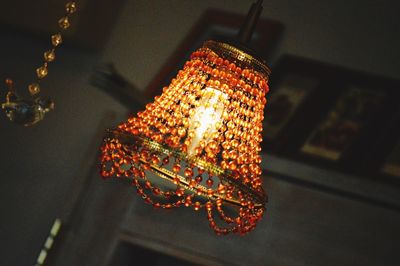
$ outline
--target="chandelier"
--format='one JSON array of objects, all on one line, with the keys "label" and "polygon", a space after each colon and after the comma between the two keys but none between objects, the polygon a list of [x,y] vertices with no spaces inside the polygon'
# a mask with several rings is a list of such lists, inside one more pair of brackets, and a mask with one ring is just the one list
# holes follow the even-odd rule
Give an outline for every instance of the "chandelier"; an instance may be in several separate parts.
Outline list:
[{"label": "chandelier", "polygon": [[44,119],[45,115],[49,112],[54,109],[54,103],[51,99],[40,96],[41,88],[40,84],[44,78],[48,75],[50,63],[54,62],[56,58],[56,50],[63,42],[62,32],[71,27],[70,18],[77,10],[76,2],[72,1],[65,4],[65,10],[66,14],[58,20],[59,31],[51,36],[51,43],[52,47],[43,54],[44,63],[36,69],[36,81],[32,83],[28,86],[30,97],[28,98],[20,96],[17,92],[12,79],[6,79],[5,83],[8,91],[6,95],[6,101],[0,105],[1,107],[10,121],[14,122],[14,123],[26,126],[32,126]]},{"label": "chandelier", "polygon": [[[129,179],[136,188],[139,195],[148,203],[157,208],[169,209],[184,206],[205,213],[211,228],[218,234],[238,233],[244,234],[254,229],[258,221],[262,218],[267,200],[266,194],[262,186],[260,147],[263,115],[270,71],[263,61],[254,56],[248,49],[241,46],[209,40],[199,49],[191,54],[190,58],[167,87],[164,87],[161,95],[155,97],[154,102],[148,104],[145,109],[116,128],[109,130],[101,148],[101,175],[105,178]],[[239,34],[239,39],[242,43],[249,40],[262,8],[262,1],[258,1],[251,9],[244,25]]]}]

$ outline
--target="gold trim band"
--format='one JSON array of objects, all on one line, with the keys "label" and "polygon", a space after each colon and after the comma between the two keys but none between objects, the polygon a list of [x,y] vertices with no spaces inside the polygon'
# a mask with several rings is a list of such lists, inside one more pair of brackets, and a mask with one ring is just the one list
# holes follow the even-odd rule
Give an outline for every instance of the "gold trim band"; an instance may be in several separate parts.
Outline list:
[{"label": "gold trim band", "polygon": [[[127,134],[118,130],[109,130],[109,138],[113,138],[119,140],[123,144],[134,144],[139,142],[151,149],[168,155],[172,154],[176,157],[182,160],[187,160],[185,154],[174,150],[169,149],[156,142],[140,137]],[[222,179],[231,184],[232,184],[245,193],[251,196],[257,203],[255,206],[259,207],[263,207],[266,202],[267,202],[267,198],[265,194],[261,194],[229,177],[225,172],[225,171],[218,167],[202,161],[198,159],[190,163],[198,164],[198,166],[203,167],[208,171],[218,174]],[[163,169],[151,163],[151,168],[155,171],[163,174],[165,179],[166,178],[173,180],[175,176],[174,174],[168,174],[169,170]],[[222,196],[214,194],[214,196],[220,197],[224,200],[231,203],[238,205],[239,204],[237,200],[229,200]],[[182,176],[178,176],[181,184],[188,185]]]},{"label": "gold trim band", "polygon": [[204,43],[203,47],[208,48],[215,52],[218,55],[224,58],[235,62],[245,66],[245,67],[253,69],[258,72],[265,76],[267,80],[271,72],[268,66],[263,62],[257,59],[251,55],[233,46],[226,43],[218,42],[211,40],[209,40]]}]

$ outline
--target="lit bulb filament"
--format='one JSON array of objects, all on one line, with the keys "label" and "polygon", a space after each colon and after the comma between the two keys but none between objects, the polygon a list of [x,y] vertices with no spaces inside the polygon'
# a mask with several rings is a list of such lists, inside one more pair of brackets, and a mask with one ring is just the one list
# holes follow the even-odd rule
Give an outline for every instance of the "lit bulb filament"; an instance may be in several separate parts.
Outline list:
[{"label": "lit bulb filament", "polygon": [[220,91],[212,88],[211,87],[207,87],[204,92],[204,95],[200,101],[200,105],[196,108],[193,116],[189,122],[189,131],[194,132],[194,135],[190,144],[188,147],[188,155],[190,156],[195,155],[195,148],[199,146],[200,141],[203,140],[207,143],[211,140],[211,135],[219,129],[222,116],[224,110],[224,106],[223,101],[227,99],[226,95]]}]

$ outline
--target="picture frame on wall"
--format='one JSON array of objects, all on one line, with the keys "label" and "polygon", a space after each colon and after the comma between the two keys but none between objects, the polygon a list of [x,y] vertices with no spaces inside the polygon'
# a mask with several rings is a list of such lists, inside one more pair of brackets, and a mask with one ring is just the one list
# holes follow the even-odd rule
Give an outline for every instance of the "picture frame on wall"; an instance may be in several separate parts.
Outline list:
[{"label": "picture frame on wall", "polygon": [[[161,92],[163,87],[167,85],[169,81],[173,78],[182,67],[184,63],[189,57],[192,52],[201,47],[205,41],[211,39],[221,41],[227,41],[235,38],[242,24],[245,20],[246,14],[239,14],[213,9],[207,9],[200,18],[194,25],[183,40],[150,82],[146,89],[146,93],[148,97],[153,97]],[[259,57],[267,59],[275,47],[283,30],[283,26],[280,22],[273,20],[261,18],[256,26],[250,46],[257,54]]]},{"label": "picture frame on wall", "polygon": [[320,88],[327,80],[326,73],[322,71],[320,65],[306,59],[291,55],[283,55],[272,68],[269,85],[271,89],[267,97],[267,103],[264,112],[263,130],[262,134],[264,139],[262,143],[263,148],[266,152],[280,154],[286,156],[291,156],[296,149],[295,148],[302,140],[307,130],[314,122],[315,110],[322,110],[320,104],[325,101],[325,98],[330,98],[331,91],[321,94]]},{"label": "picture frame on wall", "polygon": [[339,171],[366,177],[371,177],[370,165],[375,164],[368,159],[374,157],[373,145],[382,136],[386,134],[392,123],[398,108],[396,98],[400,97],[398,89],[398,81],[342,68],[338,68],[331,80],[333,85],[330,89],[335,89],[338,93],[321,114],[312,129],[299,147],[298,151],[304,159],[323,167],[332,168]]},{"label": "picture frame on wall", "polygon": [[301,148],[301,152],[313,155],[326,159],[334,161],[339,160],[356,139],[363,129],[384,107],[384,99],[389,96],[385,92],[377,90],[363,89],[355,87],[350,87],[343,92],[336,101],[334,105],[323,120],[319,123],[310,135],[303,146]]},{"label": "picture frame on wall", "polygon": [[[371,165],[377,165],[370,160],[380,161],[384,158],[392,158],[382,152],[374,152],[373,146],[390,130],[399,107],[397,100],[400,96],[400,81],[344,68],[309,59],[291,55],[283,55],[273,67],[270,82],[271,93],[267,97],[267,104],[265,109],[263,134],[264,140],[262,144],[265,151],[281,157],[322,168],[336,170],[350,174],[369,176],[374,172]],[[378,153],[381,158],[377,158]]]}]

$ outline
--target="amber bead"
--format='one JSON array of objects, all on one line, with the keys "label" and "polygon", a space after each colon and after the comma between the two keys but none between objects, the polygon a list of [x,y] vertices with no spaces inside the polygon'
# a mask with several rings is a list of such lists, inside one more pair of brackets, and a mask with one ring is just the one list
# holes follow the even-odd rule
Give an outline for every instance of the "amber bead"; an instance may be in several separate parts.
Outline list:
[{"label": "amber bead", "polygon": [[229,153],[227,150],[224,150],[222,153],[222,158],[226,160],[228,160],[230,158]]},{"label": "amber bead", "polygon": [[218,206],[222,206],[222,201],[223,203],[222,199],[218,198],[216,201],[216,205]]},{"label": "amber bead", "polygon": [[173,169],[174,172],[178,173],[179,172],[181,168],[180,164],[174,164]]},{"label": "amber bead", "polygon": [[177,185],[180,183],[180,179],[177,177],[176,176],[173,180],[173,182],[176,186]]},{"label": "amber bead", "polygon": [[218,146],[217,142],[213,141],[209,142],[211,143],[208,143],[208,147],[212,150],[216,150]]},{"label": "amber bead", "polygon": [[181,127],[180,129],[179,127],[177,134],[178,132],[179,137],[184,137],[186,134],[186,129]]},{"label": "amber bead", "polygon": [[153,163],[154,164],[158,164],[160,162],[160,158],[158,156],[154,155],[151,157],[152,164]]},{"label": "amber bead", "polygon": [[201,207],[201,203],[199,202],[195,202],[194,204],[194,208],[197,212]]},{"label": "amber bead", "polygon": [[178,197],[182,197],[184,195],[185,191],[183,188],[179,188],[175,191],[177,192],[175,193]]},{"label": "amber bead", "polygon": [[193,175],[193,170],[190,168],[186,168],[184,172],[185,176],[188,178],[192,177]]},{"label": "amber bead", "polygon": [[197,183],[201,183],[203,179],[201,175],[197,175],[195,178],[195,182]]},{"label": "amber bead", "polygon": [[50,51],[46,51],[44,54],[44,58],[46,62],[53,62],[55,59],[55,51],[53,50],[48,50]]},{"label": "amber bead", "polygon": [[230,161],[228,165],[230,170],[234,171],[235,170],[237,169],[237,165],[234,161]]},{"label": "amber bead", "polygon": [[40,80],[41,79],[45,78],[48,74],[48,69],[46,65],[40,67],[36,70],[37,76]]},{"label": "amber bead", "polygon": [[61,34],[56,34],[51,37],[51,38],[53,46],[55,46],[55,47],[61,44],[62,42],[62,38]]},{"label": "amber bead", "polygon": [[240,173],[243,175],[245,175],[249,173],[249,170],[247,166],[246,165],[242,165],[240,168]]},{"label": "amber bead", "polygon": [[200,155],[202,153],[203,149],[200,147],[196,147],[195,150],[194,149],[196,155]]},{"label": "amber bead", "polygon": [[192,197],[191,196],[187,196],[185,199],[185,204],[183,204],[187,207],[189,207],[192,203]]},{"label": "amber bead", "polygon": [[195,187],[197,183],[194,179],[190,179],[189,183],[189,187],[193,188],[194,187]]},{"label": "amber bead", "polygon": [[162,165],[167,165],[169,162],[169,157],[165,157],[162,162],[164,164]]},{"label": "amber bead", "polygon": [[146,170],[150,170],[151,168],[150,164],[146,163],[142,164],[143,169]]},{"label": "amber bead", "polygon": [[218,192],[221,194],[225,194],[226,190],[225,186],[221,184],[219,184],[218,187]]},{"label": "amber bead", "polygon": [[231,150],[229,153],[229,157],[234,160],[236,160],[238,156],[238,154],[235,150]]},{"label": "amber bead", "polygon": [[77,8],[76,3],[74,2],[68,2],[66,5],[66,10],[68,14],[72,14],[76,12]]},{"label": "amber bead", "polygon": [[231,141],[230,144],[233,148],[237,148],[239,145],[240,144],[238,140],[236,139],[235,139]]},{"label": "amber bead", "polygon": [[64,30],[68,29],[70,26],[69,18],[66,16],[67,17],[62,17],[58,22],[60,28]]},{"label": "amber bead", "polygon": [[201,195],[204,193],[203,189],[199,188],[196,189],[196,194],[200,196]]},{"label": "amber bead", "polygon": [[28,87],[29,93],[33,96],[38,94],[39,92],[40,94],[40,88],[39,84],[35,83],[31,84]]},{"label": "amber bead", "polygon": [[223,150],[224,149],[226,150],[230,149],[231,145],[230,146],[230,142],[226,141],[222,143]]}]

